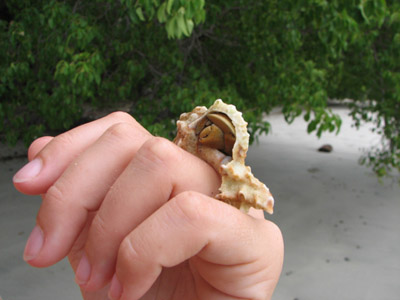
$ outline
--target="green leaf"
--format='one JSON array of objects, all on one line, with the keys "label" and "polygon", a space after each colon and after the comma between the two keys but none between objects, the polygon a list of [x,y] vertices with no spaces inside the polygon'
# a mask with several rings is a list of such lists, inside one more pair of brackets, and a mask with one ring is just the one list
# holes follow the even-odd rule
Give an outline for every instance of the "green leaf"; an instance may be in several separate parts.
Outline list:
[{"label": "green leaf", "polygon": [[171,38],[176,37],[175,27],[176,19],[175,17],[171,18],[166,22],[166,23],[165,27],[167,32],[168,38]]},{"label": "green leaf", "polygon": [[393,44],[399,46],[400,46],[400,33],[396,33],[393,38]]},{"label": "green leaf", "polygon": [[186,36],[190,36],[193,30],[194,26],[194,22],[190,19],[186,19],[186,26],[189,34]]},{"label": "green leaf", "polygon": [[199,24],[204,22],[206,17],[206,11],[204,9],[200,8],[199,8],[195,11],[194,16],[194,20],[195,24]]},{"label": "green leaf", "polygon": [[146,20],[143,14],[142,8],[140,6],[135,9],[137,10],[135,10],[137,15],[141,21],[145,21]]},{"label": "green leaf", "polygon": [[53,29],[54,27],[54,22],[53,18],[49,18],[51,19],[48,19],[48,24],[50,29]]},{"label": "green leaf", "polygon": [[304,119],[307,123],[309,121],[310,117],[310,111],[307,111],[305,115],[304,114]]},{"label": "green leaf", "polygon": [[400,23],[400,12],[396,11],[397,12],[392,13],[390,17],[389,23],[391,24]]},{"label": "green leaf", "polygon": [[307,127],[307,132],[309,133],[313,132],[316,128],[318,123],[320,123],[316,120],[314,120],[310,122]]},{"label": "green leaf", "polygon": [[365,4],[366,0],[361,0],[359,6],[358,4],[358,9],[359,9],[362,16],[366,23],[369,24],[369,19],[366,14],[364,8],[364,2]]},{"label": "green leaf", "polygon": [[166,22],[167,18],[166,11],[166,2],[163,2],[161,6],[160,5],[158,9],[157,10],[157,18],[160,23],[162,23]]},{"label": "green leaf", "polygon": [[[184,35],[189,36],[189,32],[187,27],[186,25],[185,18],[183,14],[179,14],[177,17],[177,24],[180,31],[181,33],[182,31]],[[179,36],[181,34],[178,34],[178,38]]]},{"label": "green leaf", "polygon": [[167,3],[166,10],[168,14],[171,14],[171,10],[174,3],[174,0],[167,0]]}]

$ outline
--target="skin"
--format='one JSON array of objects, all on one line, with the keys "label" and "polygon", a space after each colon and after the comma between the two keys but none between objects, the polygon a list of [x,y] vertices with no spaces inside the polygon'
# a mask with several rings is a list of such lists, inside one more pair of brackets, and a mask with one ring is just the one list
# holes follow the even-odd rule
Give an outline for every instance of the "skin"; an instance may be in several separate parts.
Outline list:
[{"label": "skin", "polygon": [[37,226],[28,240],[24,255],[25,260],[34,267],[49,267],[67,256],[74,271],[84,299],[120,299],[124,300],[153,299],[270,299],[279,278],[283,261],[283,241],[281,233],[276,225],[264,219],[262,211],[252,210],[247,214],[212,198],[217,192],[221,179],[208,164],[164,139],[152,136],[128,114],[117,112],[54,137],[42,137],[33,142],[28,151],[28,159],[42,166],[38,174],[25,179],[19,171],[14,177],[14,185],[22,194],[41,195],[43,200],[37,216]]}]

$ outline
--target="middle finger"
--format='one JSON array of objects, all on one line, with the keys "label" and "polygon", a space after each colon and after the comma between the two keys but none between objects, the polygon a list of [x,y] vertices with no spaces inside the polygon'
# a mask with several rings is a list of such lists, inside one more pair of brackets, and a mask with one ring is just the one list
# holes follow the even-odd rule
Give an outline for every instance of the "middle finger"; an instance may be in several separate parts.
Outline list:
[{"label": "middle finger", "polygon": [[77,282],[87,290],[95,290],[105,285],[111,278],[114,273],[116,259],[119,247],[124,237],[168,200],[181,192],[188,190],[196,191],[214,197],[220,185],[220,177],[207,163],[180,148],[167,140],[160,138],[151,138],[141,147],[132,161],[117,180],[103,202],[92,224],[85,249],[85,253],[78,268],[76,275]]}]

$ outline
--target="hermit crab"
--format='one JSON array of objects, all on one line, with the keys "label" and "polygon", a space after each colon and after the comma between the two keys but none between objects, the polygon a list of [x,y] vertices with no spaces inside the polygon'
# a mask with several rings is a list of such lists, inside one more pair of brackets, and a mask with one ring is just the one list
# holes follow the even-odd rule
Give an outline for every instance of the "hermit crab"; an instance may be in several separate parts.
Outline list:
[{"label": "hermit crab", "polygon": [[189,152],[199,157],[211,165],[221,177],[222,181],[219,192],[216,196],[217,199],[223,201],[236,207],[243,211],[247,211],[251,207],[264,210],[270,213],[274,212],[273,211],[274,200],[268,188],[253,175],[250,168],[244,164],[249,144],[249,135],[247,131],[247,124],[242,117],[242,113],[238,111],[234,105],[225,104],[222,100],[218,99],[208,109],[203,106],[196,107],[190,112],[181,114],[180,118],[177,122],[177,134],[174,140],[174,143]]}]

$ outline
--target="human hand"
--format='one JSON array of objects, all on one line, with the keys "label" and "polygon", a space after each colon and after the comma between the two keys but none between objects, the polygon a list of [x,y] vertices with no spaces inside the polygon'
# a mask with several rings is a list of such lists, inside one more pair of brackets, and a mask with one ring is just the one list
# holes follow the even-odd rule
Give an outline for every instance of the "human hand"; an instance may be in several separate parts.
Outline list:
[{"label": "human hand", "polygon": [[14,184],[19,191],[28,194],[42,194],[43,200],[37,218],[37,224],[28,240],[23,257],[33,266],[44,267],[49,266],[68,256],[85,299],[107,299],[107,292],[114,299],[269,299],[278,280],[283,261],[283,243],[279,229],[271,222],[264,220],[262,212],[253,210],[247,215],[228,205],[211,198],[216,193],[220,183],[219,177],[208,164],[164,139],[153,137],[132,118],[125,113],[114,113],[102,119],[83,125],[54,138],[45,136],[33,142],[28,151],[29,164],[14,176]]}]

